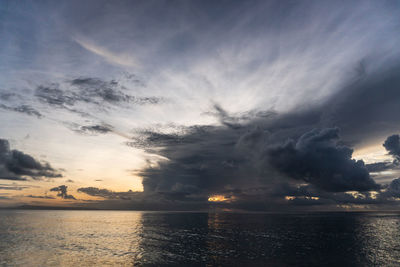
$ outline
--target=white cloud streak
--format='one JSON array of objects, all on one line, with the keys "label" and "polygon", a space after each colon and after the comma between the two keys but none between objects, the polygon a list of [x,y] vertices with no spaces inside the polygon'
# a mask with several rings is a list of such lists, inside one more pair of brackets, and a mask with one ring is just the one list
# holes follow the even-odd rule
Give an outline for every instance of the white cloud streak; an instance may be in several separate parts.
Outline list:
[{"label": "white cloud streak", "polygon": [[117,53],[110,51],[107,49],[98,45],[91,41],[81,36],[77,37],[78,36],[75,36],[71,38],[82,47],[87,50],[101,57],[109,63],[123,66],[128,67],[137,67],[138,65],[136,61],[131,54],[123,54]]}]

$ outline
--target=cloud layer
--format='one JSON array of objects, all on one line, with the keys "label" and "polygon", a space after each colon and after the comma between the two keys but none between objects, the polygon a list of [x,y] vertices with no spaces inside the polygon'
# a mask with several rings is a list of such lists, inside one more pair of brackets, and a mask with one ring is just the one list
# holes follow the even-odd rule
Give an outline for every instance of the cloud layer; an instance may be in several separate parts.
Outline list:
[{"label": "cloud layer", "polygon": [[20,151],[16,150],[10,150],[10,146],[8,141],[4,139],[0,139],[0,179],[13,180],[26,180],[29,178],[36,180],[47,178],[58,178],[63,176],[57,171],[48,163],[41,163],[31,156]]}]

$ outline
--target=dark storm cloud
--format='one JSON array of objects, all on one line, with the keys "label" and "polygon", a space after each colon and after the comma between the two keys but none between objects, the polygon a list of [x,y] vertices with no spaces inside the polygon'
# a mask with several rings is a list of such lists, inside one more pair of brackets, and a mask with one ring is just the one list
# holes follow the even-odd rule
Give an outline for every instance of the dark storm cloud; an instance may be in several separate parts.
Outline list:
[{"label": "dark storm cloud", "polygon": [[228,136],[229,132],[217,127],[191,127],[186,134],[182,135],[147,132],[140,136],[140,140],[136,140],[128,145],[149,147],[155,151],[160,155],[169,160],[158,162],[159,166],[148,168],[138,173],[143,177],[143,184],[145,191],[165,193],[193,193],[204,190],[210,190],[214,187],[220,188],[229,183],[229,179],[236,178],[232,173],[238,169],[233,165],[236,161],[235,157],[234,148],[235,136]]},{"label": "dark storm cloud", "polygon": [[69,188],[65,185],[61,185],[57,187],[55,187],[50,189],[50,191],[54,192],[58,192],[57,196],[58,196],[64,199],[71,199],[76,200],[76,199],[73,195],[69,195],[67,192],[67,188]]},{"label": "dark storm cloud", "polygon": [[[209,195],[216,194],[231,195],[236,197],[228,206],[249,209],[268,209],[268,205],[282,205],[286,196],[296,196],[295,200],[287,203],[299,205],[311,205],[334,204],[334,199],[338,199],[337,203],[342,202],[357,203],[361,201],[345,194],[329,193],[329,191],[368,190],[379,190],[378,186],[369,175],[362,161],[351,160],[352,149],[338,145],[338,129],[313,130],[302,135],[297,142],[280,140],[274,134],[258,128],[251,129],[227,128],[220,129],[216,127],[200,134],[193,132],[182,140],[197,140],[197,142],[184,142],[177,138],[163,138],[164,144],[172,145],[171,140],[175,140],[172,147],[162,148],[157,152],[168,159],[157,166],[148,168],[139,172],[143,178],[144,193],[157,193],[166,198],[188,201],[194,198],[200,202],[205,201]],[[314,188],[312,192],[289,184],[293,182],[288,178],[294,178],[311,184]],[[224,132],[235,131],[237,135],[229,135]],[[326,198],[319,198],[324,191]],[[160,137],[156,143],[160,147]],[[203,136],[195,138],[191,136]]]},{"label": "dark storm cloud", "polygon": [[0,108],[6,110],[22,113],[32,116],[36,116],[38,118],[42,118],[42,114],[40,112],[33,108],[27,105],[22,105],[14,107],[7,106],[3,104],[0,104]]},{"label": "dark storm cloud", "polygon": [[363,161],[359,160],[358,161],[351,159],[353,150],[343,145],[338,145],[339,135],[339,128],[327,128],[329,129],[317,130],[315,129],[302,135],[297,142],[290,140],[283,145],[268,150],[269,161],[273,167],[292,178],[301,180],[314,185],[326,191],[340,192],[353,190],[362,191],[377,190],[379,187],[370,176]]},{"label": "dark storm cloud", "polygon": [[400,160],[400,136],[398,135],[391,135],[393,136],[389,136],[385,141],[383,145],[390,155],[394,156],[395,159]]},{"label": "dark storm cloud", "polygon": [[31,156],[20,151],[16,150],[10,150],[9,141],[0,138],[0,179],[15,180],[26,180],[28,176],[33,179],[52,178],[62,177],[62,175],[52,168],[49,163],[42,163],[38,161]]},{"label": "dark storm cloud", "polygon": [[[154,135],[149,135],[140,141],[154,142],[153,145],[159,147],[153,151],[168,159],[158,163],[158,166],[153,166],[138,172],[142,176],[145,193],[158,193],[166,197],[184,200],[188,200],[195,196],[200,202],[213,194],[234,195],[236,204],[247,202],[251,200],[256,201],[262,194],[266,202],[279,204],[285,196],[294,194],[282,185],[298,180],[308,183],[315,188],[314,195],[303,195],[305,202],[313,204],[322,202],[308,197],[317,196],[322,192],[340,192],[352,190],[357,191],[378,190],[379,186],[371,178],[363,162],[351,159],[352,150],[345,146],[338,144],[339,138],[337,129],[312,130],[301,135],[297,141],[286,141],[278,136],[276,132],[264,130],[260,127],[246,128],[249,127],[230,127],[207,127],[199,132],[192,129],[182,137],[163,134],[154,139]],[[265,188],[255,191],[252,187]],[[286,135],[286,130],[282,130],[282,134]],[[278,130],[270,127],[274,131]]]},{"label": "dark storm cloud", "polygon": [[[229,118],[229,121],[242,122],[234,125],[231,123],[220,126],[193,126],[177,133],[166,133],[151,131],[139,132],[138,136],[128,145],[144,148],[169,160],[161,162],[159,168],[150,168],[141,174],[145,177],[143,185],[151,185],[152,176],[160,175],[161,183],[169,184],[169,177],[178,184],[185,185],[186,181],[190,181],[193,191],[197,186],[206,187],[218,184],[222,185],[229,185],[230,181],[223,181],[225,176],[230,180],[242,180],[237,176],[250,176],[263,177],[270,175],[275,171],[270,165],[266,152],[270,146],[284,143],[287,138],[298,138],[303,134],[318,125],[319,115],[310,110],[300,114],[293,114],[279,115],[271,113],[263,117],[254,116],[246,120],[236,119],[218,107],[218,112],[224,114],[224,119]],[[156,187],[160,186],[156,182]]]},{"label": "dark storm cloud", "polygon": [[400,198],[400,178],[399,178],[392,180],[388,187],[387,189],[388,190],[381,194],[385,195],[383,196],[388,196],[398,198]]}]

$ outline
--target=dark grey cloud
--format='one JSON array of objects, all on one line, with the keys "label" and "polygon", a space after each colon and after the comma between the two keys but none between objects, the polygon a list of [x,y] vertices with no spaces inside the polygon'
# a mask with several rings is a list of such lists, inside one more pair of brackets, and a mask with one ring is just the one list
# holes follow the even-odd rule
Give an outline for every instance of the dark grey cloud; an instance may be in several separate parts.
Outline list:
[{"label": "dark grey cloud", "polygon": [[19,185],[15,183],[11,184],[0,184],[0,190],[16,190],[20,191],[25,189],[34,187],[36,186],[26,185]]},{"label": "dark grey cloud", "polygon": [[139,97],[129,94],[129,90],[118,82],[117,80],[106,81],[96,78],[77,78],[61,84],[59,83],[53,83],[46,85],[41,85],[36,88],[35,93],[36,98],[43,102],[55,107],[64,108],[73,111],[78,111],[72,107],[78,104],[92,104],[105,109],[105,104],[117,105],[122,104],[144,105],[149,104],[158,104],[164,102],[163,98],[153,96],[143,97]]},{"label": "dark grey cloud", "polygon": [[8,141],[4,139],[0,139],[0,179],[15,180],[27,180],[27,178],[31,178],[35,180],[45,178],[57,178],[63,176],[57,171],[48,163],[42,163],[38,161],[31,156],[20,151],[16,150],[11,150],[10,146]]},{"label": "dark grey cloud", "polygon": [[390,163],[389,161],[381,162],[377,162],[365,165],[370,172],[383,172],[383,171],[399,169],[400,167],[400,136],[395,134],[390,136],[386,138],[385,142],[383,143],[383,147],[388,151],[389,155],[392,155],[394,159]]},{"label": "dark grey cloud", "polygon": [[64,121],[62,124],[69,129],[74,132],[83,135],[93,136],[98,135],[102,135],[110,133],[112,133],[120,135],[120,133],[114,130],[114,128],[112,125],[103,123],[90,125],[81,125],[77,123]]},{"label": "dark grey cloud", "polygon": [[396,162],[376,162],[374,163],[366,164],[366,167],[369,172],[380,172],[388,170],[391,170],[396,168],[399,167],[397,163],[396,165]]},{"label": "dark grey cloud", "polygon": [[74,131],[84,134],[105,134],[113,131],[113,127],[110,125],[102,124],[104,125],[95,125],[85,126],[81,126],[76,130]]},{"label": "dark grey cloud", "polygon": [[16,98],[20,98],[21,97],[17,94],[12,92],[0,92],[0,99],[6,101]]},{"label": "dark grey cloud", "polygon": [[213,107],[213,111],[209,112],[205,112],[204,114],[209,115],[216,116],[221,124],[231,128],[238,128],[242,127],[242,124],[245,123],[250,120],[254,120],[256,118],[267,119],[265,118],[271,117],[275,115],[277,115],[277,113],[272,110],[265,111],[255,110],[251,110],[246,112],[242,112],[237,114],[230,114],[225,110],[218,104],[214,102]]},{"label": "dark grey cloud", "polygon": [[396,178],[398,179],[394,179],[389,185],[386,192],[385,192],[382,194],[388,195],[392,197],[399,198],[400,196],[400,178]]},{"label": "dark grey cloud", "polygon": [[383,145],[390,155],[392,155],[395,159],[400,160],[400,136],[398,135],[390,135],[385,141]]},{"label": "dark grey cloud", "polygon": [[46,86],[42,85],[37,87],[35,93],[35,95],[39,100],[48,104],[61,107],[65,105],[73,105],[79,98],[79,96],[75,96],[75,95],[69,92],[64,92],[61,88],[60,90],[60,85],[56,83],[51,84]]},{"label": "dark grey cloud", "polygon": [[76,200],[76,199],[73,195],[69,195],[67,192],[67,190],[68,186],[64,185],[59,185],[61,186],[55,187],[50,189],[50,191],[54,192],[58,192],[57,196],[58,196],[64,199],[69,199]]},{"label": "dark grey cloud", "polygon": [[11,107],[3,104],[0,104],[0,108],[6,110],[22,113],[32,116],[36,116],[37,118],[41,118],[43,117],[41,113],[32,107],[27,105],[20,105],[15,107]]},{"label": "dark grey cloud", "polygon": [[24,189],[24,187],[14,186],[0,186],[0,190],[20,190]]},{"label": "dark grey cloud", "polygon": [[371,177],[363,161],[351,159],[353,150],[348,147],[338,144],[339,138],[339,128],[329,128],[321,130],[315,129],[302,135],[297,141],[290,140],[284,144],[268,150],[269,161],[272,166],[292,178],[301,180],[314,185],[326,191],[340,192],[353,190],[358,191],[366,191],[379,189],[379,187]]},{"label": "dark grey cloud", "polygon": [[[372,71],[354,79],[341,90],[326,101],[318,108],[321,115],[321,122],[325,125],[335,125],[341,128],[343,137],[348,141],[355,143],[359,143],[363,141],[373,141],[377,139],[384,138],[390,134],[400,130],[400,117],[396,115],[400,113],[400,106],[398,102],[400,98],[400,66],[396,63],[392,65],[389,64],[378,71]],[[372,68],[373,64],[367,61],[366,65]]]},{"label": "dark grey cloud", "polygon": [[94,187],[86,187],[84,188],[80,188],[76,191],[84,193],[91,196],[101,197],[107,199],[111,199],[130,200],[135,199],[139,197],[143,197],[141,192],[134,192],[130,190],[126,192],[117,192],[111,191],[107,189],[102,189]]},{"label": "dark grey cloud", "polygon": [[27,195],[26,197],[38,199],[55,199],[55,197],[44,195],[45,196],[37,195]]},{"label": "dark grey cloud", "polygon": [[171,197],[171,195],[159,193],[153,193],[135,192],[130,190],[125,192],[117,192],[103,188],[91,187],[87,187],[83,188],[79,188],[78,192],[84,193],[88,195],[102,198],[105,200],[94,200],[85,205],[95,208],[127,209],[142,210],[198,210],[202,209],[206,210],[208,206],[207,200],[203,198],[201,199],[192,198],[190,199],[176,197],[178,196]]},{"label": "dark grey cloud", "polygon": [[[370,176],[363,162],[351,159],[352,149],[340,144],[338,128],[316,129],[307,131],[302,134],[298,134],[299,129],[289,130],[281,127],[282,121],[278,120],[278,126],[269,123],[269,130],[250,124],[237,127],[225,126],[190,127],[184,134],[144,133],[140,136],[140,142],[136,141],[128,145],[135,145],[139,143],[140,147],[153,147],[148,150],[168,159],[138,172],[143,178],[144,193],[156,194],[164,198],[185,201],[207,202],[208,196],[215,194],[231,195],[235,197],[229,205],[252,209],[251,204],[258,203],[256,207],[264,209],[271,205],[282,205],[286,203],[318,205],[335,203],[333,199],[340,198],[345,202],[360,202],[359,200],[340,192],[378,190],[380,188]],[[287,188],[295,188],[302,183],[307,183],[314,188],[314,193],[289,190]],[[287,202],[284,196],[296,196],[296,200]],[[296,137],[297,141],[286,139],[289,133]],[[323,192],[327,197],[321,198]]]}]

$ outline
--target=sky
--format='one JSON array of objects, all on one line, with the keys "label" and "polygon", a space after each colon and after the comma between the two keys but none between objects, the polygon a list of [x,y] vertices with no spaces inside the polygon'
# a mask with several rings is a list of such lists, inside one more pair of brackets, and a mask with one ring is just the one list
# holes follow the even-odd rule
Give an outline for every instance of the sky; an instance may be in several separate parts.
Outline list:
[{"label": "sky", "polygon": [[400,4],[396,1],[173,1],[4,1],[0,5],[0,207],[47,206],[86,208],[157,210],[242,210],[259,211],[282,210],[363,210],[396,209],[400,208]]}]

